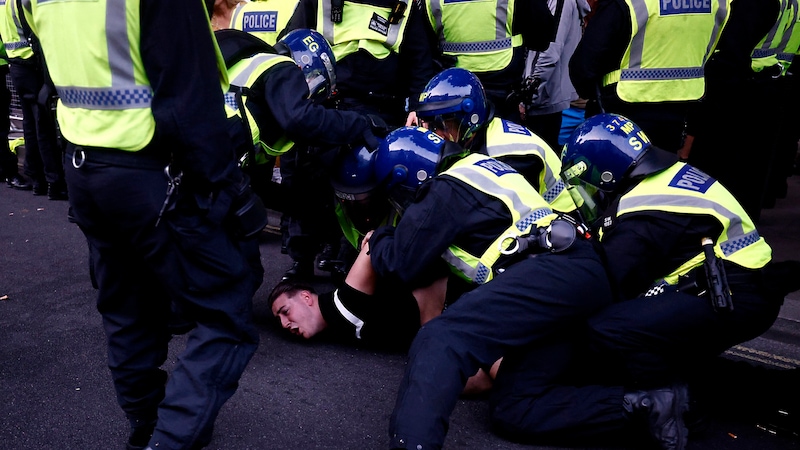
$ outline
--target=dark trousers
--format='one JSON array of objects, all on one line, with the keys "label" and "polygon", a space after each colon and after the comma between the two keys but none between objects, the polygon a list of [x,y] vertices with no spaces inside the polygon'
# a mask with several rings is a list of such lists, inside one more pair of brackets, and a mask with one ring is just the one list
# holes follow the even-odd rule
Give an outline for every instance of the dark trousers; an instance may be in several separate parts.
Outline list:
[{"label": "dark trousers", "polygon": [[480,367],[488,367],[511,349],[531,345],[556,335],[563,329],[581,323],[591,314],[611,302],[610,290],[602,264],[588,242],[581,241],[566,254],[544,254],[518,262],[489,282],[464,295],[442,314],[421,328],[410,349],[408,364],[390,423],[391,448],[441,448],[444,441],[449,417],[466,382]]},{"label": "dark trousers", "polygon": [[286,207],[284,211],[287,217],[287,248],[289,256],[295,261],[313,262],[323,243],[339,243],[341,233],[334,211],[334,196],[330,182],[329,167],[320,155],[311,153],[303,147],[296,148],[281,156],[281,172],[283,193],[287,196]]},{"label": "dark trousers", "polygon": [[[92,152],[88,151],[81,168],[75,168],[71,161],[65,166],[72,216],[87,238],[98,289],[97,307],[102,316],[108,343],[108,361],[119,403],[132,423],[159,419],[150,446],[161,449],[184,449],[209,441],[215,419],[222,405],[236,390],[239,378],[257,347],[259,336],[251,317],[253,295],[263,277],[257,241],[234,241],[221,227],[182,202],[155,227],[156,218],[165,198],[166,180],[161,168],[131,168],[94,161]],[[166,324],[173,300],[197,324],[168,379],[160,367],[166,360],[170,335]]]},{"label": "dark trousers", "polygon": [[594,353],[606,355],[610,364],[618,364],[625,369],[629,384],[644,388],[652,388],[669,384],[682,377],[699,361],[706,361],[734,345],[753,339],[769,329],[777,317],[782,299],[771,298],[761,293],[758,287],[750,285],[731,286],[734,300],[734,310],[727,313],[718,313],[713,310],[708,299],[678,292],[620,302],[604,309],[589,320],[589,342]]},{"label": "dark trousers", "polygon": [[0,82],[3,84],[0,87],[0,139],[2,139],[2,143],[0,143],[0,182],[2,182],[4,177],[8,178],[18,174],[18,159],[16,155],[10,151],[8,143],[8,137],[10,129],[10,113],[11,93],[6,83],[6,76],[9,71],[7,64],[6,66],[0,66]]},{"label": "dark trousers", "polygon": [[[710,82],[704,105],[704,112],[707,122],[702,129],[697,130],[689,160],[691,164],[715,178],[731,192],[754,221],[759,221],[768,182],[770,170],[775,160],[775,144],[781,125],[781,104],[786,101],[781,93],[779,80],[768,78],[751,80],[726,90]],[[796,128],[796,123],[789,126]]]},{"label": "dark trousers", "polygon": [[767,298],[750,285],[736,289],[734,311],[726,315],[715,313],[707,299],[681,293],[672,293],[620,302],[605,308],[591,318],[584,333],[566,329],[560,338],[510,355],[504,359],[493,388],[492,399],[492,416],[495,429],[513,440],[557,443],[561,445],[580,443],[597,443],[599,439],[632,437],[631,423],[623,414],[622,399],[625,390],[657,388],[692,379],[720,353],[732,346],[756,337],[768,329],[777,316],[781,301]]},{"label": "dark trousers", "polygon": [[52,183],[64,180],[63,169],[63,154],[57,143],[55,123],[50,111],[46,110],[38,104],[38,95],[44,84],[42,72],[34,65],[11,63],[10,70],[12,81],[19,96],[23,115],[23,133],[25,140],[25,159],[23,167],[24,173],[35,181]]}]

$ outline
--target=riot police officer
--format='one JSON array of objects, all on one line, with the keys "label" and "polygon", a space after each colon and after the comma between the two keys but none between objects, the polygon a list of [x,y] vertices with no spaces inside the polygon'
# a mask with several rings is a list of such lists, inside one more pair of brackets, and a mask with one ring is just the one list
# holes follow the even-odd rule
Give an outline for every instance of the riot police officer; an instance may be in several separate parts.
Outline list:
[{"label": "riot police officer", "polygon": [[562,212],[571,212],[576,208],[560,177],[561,162],[558,156],[547,143],[524,126],[494,115],[494,104],[487,96],[480,80],[475,74],[462,68],[449,68],[432,77],[420,97],[417,116],[425,126],[445,139],[459,144],[470,152],[485,154],[508,164],[525,177],[551,205],[553,209]]},{"label": "riot police officer", "polygon": [[[565,341],[535,350],[513,362],[506,357],[496,379],[493,418],[498,428],[519,438],[596,438],[604,433],[632,430],[637,423],[647,424],[653,439],[664,449],[685,449],[688,431],[682,417],[689,405],[686,381],[693,371],[733,345],[758,337],[774,323],[785,293],[768,279],[771,250],[737,201],[719,182],[693,167],[678,161],[676,155],[653,146],[645,132],[624,116],[603,113],[586,120],[570,137],[563,156],[563,179],[572,185],[585,217],[594,217],[598,236],[617,301],[588,319],[587,342]],[[614,370],[604,378],[598,365],[580,364],[587,354]]]},{"label": "riot police officer", "polygon": [[[408,365],[390,424],[391,447],[396,448],[439,448],[444,442],[448,417],[464,387],[464,382],[480,368],[488,368],[511,348],[552,338],[570,328],[610,301],[611,296],[601,263],[588,241],[578,236],[574,223],[556,215],[549,205],[525,179],[508,165],[482,154],[464,154],[461,148],[422,128],[402,128],[390,134],[378,151],[375,164],[377,178],[389,189],[389,195],[404,213],[396,227],[383,227],[376,230],[369,241],[371,263],[378,277],[396,279],[411,289],[429,284],[444,260],[454,273],[472,284],[474,289],[465,294],[420,330],[411,346]],[[527,251],[539,253],[535,258],[528,257]],[[582,283],[572,282],[579,276]]]},{"label": "riot police officer", "polygon": [[[266,210],[252,194],[237,162],[226,128],[223,93],[227,88],[227,79],[203,4],[195,1],[168,2],[145,0],[78,2],[47,2],[24,0],[25,13],[42,46],[59,97],[58,118],[64,137],[68,142],[66,172],[70,195],[71,219],[79,225],[89,244],[98,290],[97,307],[102,316],[108,343],[108,363],[119,403],[132,425],[127,448],[187,449],[204,447],[211,439],[214,422],[221,407],[236,390],[241,375],[257,347],[260,336],[252,321],[252,298],[263,277],[257,240],[252,237],[266,224]],[[172,300],[197,324],[169,376],[160,368],[167,358],[169,339],[168,319]]]}]

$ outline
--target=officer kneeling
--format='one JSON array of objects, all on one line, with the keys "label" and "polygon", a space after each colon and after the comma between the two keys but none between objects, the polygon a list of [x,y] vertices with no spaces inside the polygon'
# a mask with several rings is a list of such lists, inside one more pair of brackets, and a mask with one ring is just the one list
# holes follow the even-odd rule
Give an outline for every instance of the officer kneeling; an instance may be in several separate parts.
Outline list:
[{"label": "officer kneeling", "polygon": [[527,255],[511,251],[516,240],[550,226],[559,217],[539,193],[518,173],[506,164],[482,154],[466,154],[462,148],[423,128],[404,128],[392,132],[380,147],[375,160],[376,179],[386,187],[388,194],[403,215],[397,225],[378,228],[369,240],[371,264],[379,278],[397,280],[412,289],[426,285],[445,261],[451,271],[469,283],[472,289],[420,329],[410,349],[409,363],[390,424],[391,446],[397,448],[440,448],[444,443],[448,419],[468,378],[482,368],[488,368],[511,349],[556,338],[572,329],[601,307],[610,303],[611,295],[601,262],[586,239],[576,238],[570,247],[558,253],[544,248]]},{"label": "officer kneeling", "polygon": [[[573,361],[565,361],[564,352],[532,353],[514,365],[506,357],[495,384],[497,398],[492,407],[496,427],[518,438],[581,438],[595,441],[600,434],[628,432],[634,423],[648,424],[651,436],[664,449],[684,449],[689,431],[682,418],[689,405],[686,380],[703,371],[703,365],[733,345],[755,338],[772,326],[788,288],[772,283],[771,250],[736,199],[714,179],[695,168],[677,160],[677,156],[653,146],[639,127],[625,117],[604,113],[589,119],[575,130],[564,149],[562,178],[568,183],[584,218],[592,224],[606,259],[608,273],[617,301],[589,319],[586,355],[573,352]],[[546,373],[561,374],[542,384],[543,362],[546,358]],[[614,368],[612,374],[600,374],[599,366]],[[611,383],[600,375],[612,376]]]}]

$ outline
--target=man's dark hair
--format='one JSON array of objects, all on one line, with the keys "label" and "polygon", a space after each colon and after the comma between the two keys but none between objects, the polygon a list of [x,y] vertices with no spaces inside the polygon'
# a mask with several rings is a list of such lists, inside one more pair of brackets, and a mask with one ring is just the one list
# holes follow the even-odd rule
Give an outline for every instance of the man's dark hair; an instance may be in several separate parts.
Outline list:
[{"label": "man's dark hair", "polygon": [[268,298],[268,304],[270,309],[271,309],[276,299],[283,294],[287,294],[290,298],[298,292],[305,290],[310,292],[313,294],[318,294],[317,290],[309,283],[302,281],[289,279],[279,282],[273,289]]}]

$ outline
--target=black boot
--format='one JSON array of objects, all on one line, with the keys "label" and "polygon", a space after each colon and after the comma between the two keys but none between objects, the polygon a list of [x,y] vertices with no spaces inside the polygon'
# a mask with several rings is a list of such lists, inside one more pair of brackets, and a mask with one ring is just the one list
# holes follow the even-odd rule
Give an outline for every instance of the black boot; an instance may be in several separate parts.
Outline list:
[{"label": "black boot", "polygon": [[294,261],[290,269],[287,270],[281,280],[295,279],[304,280],[311,280],[314,276],[314,270],[312,261]]},{"label": "black boot", "polygon": [[18,190],[22,190],[29,191],[33,189],[33,185],[26,180],[18,173],[6,178],[7,186]]},{"label": "black boot", "polygon": [[48,190],[47,192],[49,200],[68,200],[67,186],[64,180],[60,180],[52,183],[48,183]]},{"label": "black boot", "polygon": [[147,447],[155,428],[156,424],[155,420],[150,421],[138,420],[131,420],[131,431],[126,446],[126,450],[143,450]]},{"label": "black boot", "polygon": [[688,431],[683,419],[683,415],[688,409],[688,388],[684,385],[675,385],[670,387],[645,391],[635,391],[624,394],[623,407],[629,417],[634,420],[638,418],[646,418],[650,434],[663,450],[683,450],[687,445]]},{"label": "black boot", "polygon": [[337,264],[342,263],[337,258],[339,251],[339,244],[326,243],[320,253],[318,260],[317,268],[323,271],[332,272],[337,269]]}]

